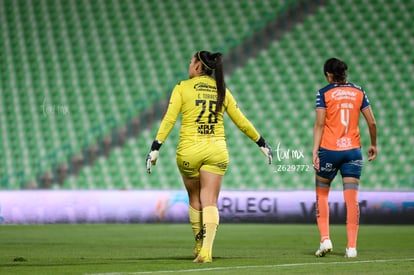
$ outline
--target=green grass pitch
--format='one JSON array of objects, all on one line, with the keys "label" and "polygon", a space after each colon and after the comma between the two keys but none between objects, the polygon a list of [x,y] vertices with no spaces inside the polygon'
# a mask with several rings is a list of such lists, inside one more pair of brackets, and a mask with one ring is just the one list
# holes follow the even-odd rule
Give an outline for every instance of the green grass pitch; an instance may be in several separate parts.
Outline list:
[{"label": "green grass pitch", "polygon": [[0,274],[171,274],[358,274],[414,274],[414,226],[376,225],[361,225],[358,243],[358,257],[354,259],[343,258],[346,242],[345,225],[331,225],[331,236],[335,251],[323,258],[316,258],[313,254],[318,247],[318,234],[316,225],[288,224],[228,224],[222,223],[217,233],[213,254],[214,258],[213,263],[203,264],[192,263],[192,250],[193,242],[190,224],[94,224],[22,225],[0,225]]}]

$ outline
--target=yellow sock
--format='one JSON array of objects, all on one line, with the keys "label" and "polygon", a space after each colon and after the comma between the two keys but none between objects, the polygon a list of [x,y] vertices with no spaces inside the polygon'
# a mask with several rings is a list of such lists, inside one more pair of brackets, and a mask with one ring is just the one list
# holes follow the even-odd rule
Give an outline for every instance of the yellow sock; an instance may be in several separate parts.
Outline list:
[{"label": "yellow sock", "polygon": [[191,224],[194,237],[196,243],[193,251],[194,255],[198,254],[203,242],[203,238],[202,217],[202,211],[199,211],[190,206],[189,207],[189,219]]},{"label": "yellow sock", "polygon": [[202,250],[207,252],[207,250],[211,257],[211,254],[215,237],[218,225],[219,225],[219,212],[217,207],[215,206],[210,206],[203,208],[203,224],[205,232],[204,238],[203,241]]}]

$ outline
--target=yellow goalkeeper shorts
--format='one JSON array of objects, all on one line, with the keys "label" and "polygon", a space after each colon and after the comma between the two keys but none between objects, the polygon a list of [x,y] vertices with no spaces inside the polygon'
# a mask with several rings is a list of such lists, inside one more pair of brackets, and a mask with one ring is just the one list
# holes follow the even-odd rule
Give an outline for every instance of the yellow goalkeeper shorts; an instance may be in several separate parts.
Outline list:
[{"label": "yellow goalkeeper shorts", "polygon": [[227,169],[229,162],[228,150],[224,139],[211,139],[209,140],[196,142],[190,141],[180,141],[176,154],[176,161],[180,172],[183,177],[192,178],[199,177],[200,170],[207,171],[215,174],[224,175]]}]

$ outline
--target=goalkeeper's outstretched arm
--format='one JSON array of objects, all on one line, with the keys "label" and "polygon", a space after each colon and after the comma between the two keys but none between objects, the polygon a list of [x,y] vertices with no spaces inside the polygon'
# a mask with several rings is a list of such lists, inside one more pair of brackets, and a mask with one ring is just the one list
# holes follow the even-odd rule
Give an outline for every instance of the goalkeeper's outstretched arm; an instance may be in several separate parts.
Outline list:
[{"label": "goalkeeper's outstretched arm", "polygon": [[227,106],[226,111],[233,122],[242,132],[258,145],[261,151],[267,158],[270,165],[273,158],[273,153],[270,145],[266,143],[265,139],[260,135],[253,125],[245,116],[238,107],[237,103],[233,97],[230,92],[227,92],[226,98],[227,102]]}]

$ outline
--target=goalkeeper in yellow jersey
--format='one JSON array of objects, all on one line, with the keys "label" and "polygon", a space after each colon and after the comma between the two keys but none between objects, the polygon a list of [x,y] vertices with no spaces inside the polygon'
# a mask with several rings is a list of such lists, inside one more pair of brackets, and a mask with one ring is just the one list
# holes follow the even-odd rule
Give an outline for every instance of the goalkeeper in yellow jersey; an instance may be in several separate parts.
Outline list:
[{"label": "goalkeeper in yellow jersey", "polygon": [[180,112],[182,116],[179,144],[176,153],[176,162],[183,179],[184,184],[189,196],[189,217],[195,240],[194,253],[195,257],[194,262],[212,262],[212,249],[219,220],[219,212],[217,206],[217,202],[221,186],[222,179],[227,169],[229,162],[223,120],[223,116],[225,112],[243,133],[256,143],[267,158],[269,164],[271,164],[273,155],[271,148],[241,111],[231,93],[225,86],[221,53],[213,53],[206,51],[199,51],[194,54],[189,65],[189,79],[182,81],[175,86],[172,92],[168,108],[159,128],[158,132],[146,159],[147,171],[151,174],[151,165],[155,165],[159,154],[159,150],[175,124]]}]

